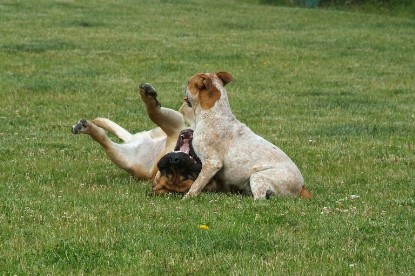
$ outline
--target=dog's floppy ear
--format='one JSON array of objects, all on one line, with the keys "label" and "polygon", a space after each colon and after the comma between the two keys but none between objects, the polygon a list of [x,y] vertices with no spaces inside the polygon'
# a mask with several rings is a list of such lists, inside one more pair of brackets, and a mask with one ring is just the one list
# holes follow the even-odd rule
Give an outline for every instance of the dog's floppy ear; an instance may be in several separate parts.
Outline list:
[{"label": "dog's floppy ear", "polygon": [[216,76],[220,79],[222,80],[224,86],[228,83],[234,80],[231,74],[227,72],[220,72],[216,73]]},{"label": "dog's floppy ear", "polygon": [[199,96],[200,104],[203,109],[209,109],[213,107],[216,101],[220,99],[221,95],[221,93],[213,83],[212,76],[212,75],[205,74],[205,78],[203,82],[203,86],[204,86],[200,91]]}]

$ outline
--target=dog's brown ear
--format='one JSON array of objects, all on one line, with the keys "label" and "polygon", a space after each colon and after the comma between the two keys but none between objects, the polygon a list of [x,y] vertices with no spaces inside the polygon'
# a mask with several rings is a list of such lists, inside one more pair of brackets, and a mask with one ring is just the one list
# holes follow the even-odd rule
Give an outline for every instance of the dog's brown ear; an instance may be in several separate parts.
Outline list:
[{"label": "dog's brown ear", "polygon": [[215,74],[217,75],[216,76],[220,79],[222,80],[224,86],[228,83],[234,80],[234,79],[230,73],[226,72],[219,72]]},{"label": "dog's brown ear", "polygon": [[221,96],[221,93],[216,87],[213,83],[212,77],[206,74],[205,76],[205,80],[203,81],[204,87],[204,89],[200,90],[199,95],[200,104],[203,109],[209,109],[213,107],[215,103],[215,102],[219,100]]}]

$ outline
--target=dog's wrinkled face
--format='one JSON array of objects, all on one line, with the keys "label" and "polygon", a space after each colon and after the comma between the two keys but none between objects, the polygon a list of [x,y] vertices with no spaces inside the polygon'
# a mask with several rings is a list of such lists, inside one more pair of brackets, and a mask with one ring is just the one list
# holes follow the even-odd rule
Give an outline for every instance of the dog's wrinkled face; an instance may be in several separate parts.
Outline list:
[{"label": "dog's wrinkled face", "polygon": [[158,195],[174,192],[181,193],[185,193],[189,190],[191,186],[198,176],[202,167],[201,163],[197,163],[187,154],[183,152],[172,152],[167,154],[161,158],[157,165],[159,169],[159,177],[154,181],[153,188],[153,192]]},{"label": "dog's wrinkled face", "polygon": [[218,79],[223,86],[232,81],[233,77],[229,73],[225,72],[220,72],[215,74],[207,73],[200,73],[196,74],[190,78],[186,87],[186,93],[185,100],[187,104],[195,109],[199,106],[203,109],[209,109],[213,107],[216,102],[220,99],[221,93],[219,89],[215,86],[214,81]]},{"label": "dog's wrinkled face", "polygon": [[184,129],[180,134],[174,152],[169,153],[162,157],[157,164],[159,172],[153,184],[153,192],[158,195],[174,192],[180,193],[184,193],[188,191],[195,180],[198,176],[202,167],[201,162],[195,153],[192,144],[193,134],[193,130],[189,129]]}]

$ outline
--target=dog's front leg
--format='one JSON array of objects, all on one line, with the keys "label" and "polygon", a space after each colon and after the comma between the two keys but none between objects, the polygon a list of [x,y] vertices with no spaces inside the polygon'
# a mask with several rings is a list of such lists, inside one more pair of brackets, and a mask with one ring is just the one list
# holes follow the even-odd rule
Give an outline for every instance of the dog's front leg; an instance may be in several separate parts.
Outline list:
[{"label": "dog's front leg", "polygon": [[204,159],[202,168],[200,174],[192,185],[189,191],[183,198],[184,199],[188,198],[192,196],[196,196],[199,194],[222,167],[223,163],[220,160]]},{"label": "dog's front leg", "polygon": [[157,93],[154,87],[147,83],[139,84],[140,94],[142,100],[146,106],[147,111],[149,118],[167,134],[168,138],[172,136],[175,144],[180,131],[186,127],[184,121],[183,116],[180,112],[167,108],[162,107],[160,103],[157,98]]}]

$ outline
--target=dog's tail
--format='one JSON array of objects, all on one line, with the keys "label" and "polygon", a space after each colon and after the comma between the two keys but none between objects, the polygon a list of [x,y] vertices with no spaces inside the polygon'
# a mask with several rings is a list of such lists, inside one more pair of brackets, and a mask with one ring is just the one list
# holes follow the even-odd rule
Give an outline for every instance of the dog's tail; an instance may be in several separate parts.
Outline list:
[{"label": "dog's tail", "polygon": [[313,197],[311,193],[311,192],[308,191],[305,186],[303,186],[301,191],[300,192],[300,197],[302,198],[311,199]]}]

